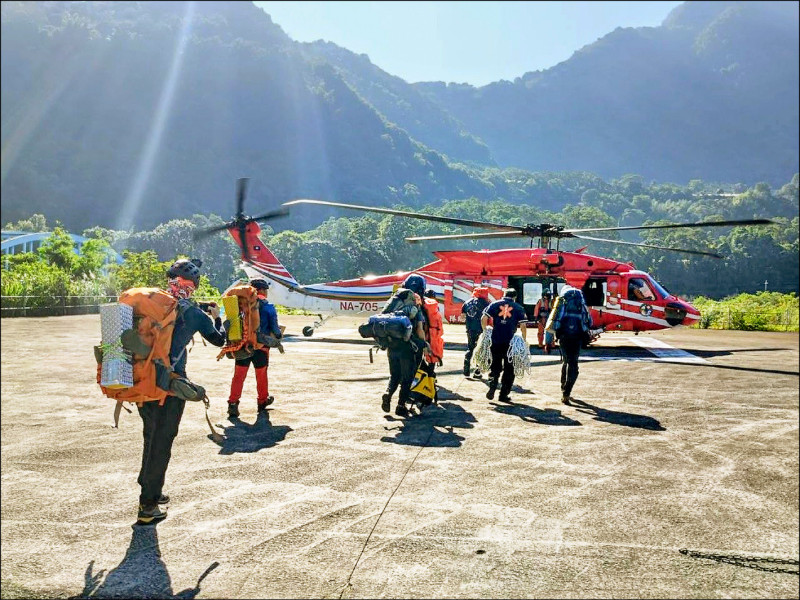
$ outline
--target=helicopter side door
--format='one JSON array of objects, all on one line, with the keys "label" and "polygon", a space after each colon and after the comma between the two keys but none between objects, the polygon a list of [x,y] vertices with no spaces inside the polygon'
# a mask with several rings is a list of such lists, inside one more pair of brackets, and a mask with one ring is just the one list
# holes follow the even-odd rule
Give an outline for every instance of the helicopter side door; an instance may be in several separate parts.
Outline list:
[{"label": "helicopter side door", "polygon": [[607,283],[605,278],[593,277],[588,279],[582,288],[582,291],[587,307],[592,308],[599,309],[605,306],[606,302],[607,288]]},{"label": "helicopter side door", "polygon": [[549,289],[556,296],[558,291],[563,286],[563,282],[559,283],[556,277],[516,277],[510,276],[508,279],[508,286],[517,290],[517,302],[525,309],[527,320],[534,321],[534,312],[536,304],[542,296],[543,289]]},{"label": "helicopter side door", "polygon": [[445,319],[450,323],[465,323],[465,318],[461,311],[462,305],[472,297],[472,292],[476,286],[484,286],[489,287],[489,302],[493,301],[502,297],[502,292],[505,282],[500,278],[490,277],[454,276],[452,284],[444,286]]}]

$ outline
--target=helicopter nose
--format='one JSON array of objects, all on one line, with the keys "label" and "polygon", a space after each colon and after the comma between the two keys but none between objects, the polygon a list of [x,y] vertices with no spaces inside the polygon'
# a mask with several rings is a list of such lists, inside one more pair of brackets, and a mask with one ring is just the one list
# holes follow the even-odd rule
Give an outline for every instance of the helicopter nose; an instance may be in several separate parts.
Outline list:
[{"label": "helicopter nose", "polygon": [[700,311],[691,304],[682,300],[679,304],[682,304],[685,313],[683,318],[681,324],[685,326],[689,326],[693,325],[699,321],[701,317]]},{"label": "helicopter nose", "polygon": [[672,326],[682,325],[689,326],[695,323],[700,317],[700,313],[695,307],[688,303],[681,300],[676,300],[669,302],[665,308],[665,320]]}]

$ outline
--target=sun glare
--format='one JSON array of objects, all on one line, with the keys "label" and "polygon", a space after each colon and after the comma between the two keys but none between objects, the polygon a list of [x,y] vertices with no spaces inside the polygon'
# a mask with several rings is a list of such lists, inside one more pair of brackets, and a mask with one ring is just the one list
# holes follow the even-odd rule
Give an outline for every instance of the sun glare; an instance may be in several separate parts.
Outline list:
[{"label": "sun glare", "polygon": [[126,198],[115,229],[126,229],[132,225],[134,215],[138,212],[152,173],[154,163],[161,145],[161,141],[167,120],[170,113],[183,61],[184,53],[187,44],[190,37],[195,9],[195,2],[187,2],[185,15],[177,38],[171,64],[158,103],[145,146],[142,151],[134,181]]}]

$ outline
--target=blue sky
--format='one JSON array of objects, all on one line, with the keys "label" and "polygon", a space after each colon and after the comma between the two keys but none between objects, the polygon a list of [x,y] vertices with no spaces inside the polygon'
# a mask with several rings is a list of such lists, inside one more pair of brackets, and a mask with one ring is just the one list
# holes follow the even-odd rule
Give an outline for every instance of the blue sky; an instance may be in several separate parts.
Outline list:
[{"label": "blue sky", "polygon": [[359,54],[365,54],[380,68],[409,82],[434,81],[468,83],[478,86],[503,79],[512,80],[526,72],[547,69],[569,58],[574,52],[619,27],[658,26],[674,7],[683,3],[668,1],[562,2],[484,2],[328,1],[256,1],[256,5],[264,9],[285,32],[296,41],[306,42],[324,39]]}]

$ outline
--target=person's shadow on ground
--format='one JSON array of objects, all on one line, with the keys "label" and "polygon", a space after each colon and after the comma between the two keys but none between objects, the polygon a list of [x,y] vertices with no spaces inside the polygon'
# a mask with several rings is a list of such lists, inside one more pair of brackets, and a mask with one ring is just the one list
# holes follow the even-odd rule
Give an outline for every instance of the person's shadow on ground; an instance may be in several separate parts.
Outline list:
[{"label": "person's shadow on ground", "polygon": [[[221,448],[219,454],[228,455],[239,452],[244,453],[257,452],[262,449],[269,448],[284,440],[288,432],[292,431],[291,427],[283,425],[273,426],[270,421],[268,411],[258,412],[256,420],[253,424],[249,424],[236,417],[227,419],[233,424],[225,427],[222,441],[215,441]],[[208,438],[214,440],[210,434]]]},{"label": "person's shadow on ground", "polygon": [[194,599],[201,590],[200,585],[203,579],[220,564],[215,561],[200,575],[194,588],[189,588],[177,593],[173,593],[171,578],[162,559],[155,525],[134,525],[131,541],[125,556],[120,564],[106,574],[105,568],[94,573],[94,561],[90,561],[84,576],[85,582],[83,592],[71,598],[166,598]]},{"label": "person's shadow on ground", "polygon": [[[532,390],[526,388],[514,382],[510,390],[511,393],[526,394],[535,394]],[[489,386],[489,378],[485,374],[482,378],[473,380],[481,381],[488,389]]]},{"label": "person's shadow on ground", "polygon": [[386,427],[387,430],[399,429],[395,436],[385,436],[381,438],[382,442],[394,443],[404,445],[434,447],[460,447],[465,438],[454,432],[453,428],[473,429],[472,423],[476,422],[474,415],[456,404],[449,402],[441,402],[424,407],[420,413],[403,419],[388,415],[384,416],[387,420],[398,423],[399,427]]},{"label": "person's shadow on ground", "polygon": [[464,401],[469,402],[473,400],[472,398],[464,396],[455,391],[450,390],[437,384],[436,386],[437,392],[437,397],[439,401]]},{"label": "person's shadow on ground", "polygon": [[592,415],[595,420],[606,422],[618,425],[655,431],[666,431],[657,419],[649,416],[603,409],[587,403],[581,399],[572,398],[570,404],[580,412]]},{"label": "person's shadow on ground", "polygon": [[490,402],[490,407],[495,411],[499,413],[512,415],[518,417],[524,421],[539,424],[561,426],[580,426],[581,422],[568,417],[562,414],[561,410],[553,409],[539,409],[533,406],[512,402],[506,403]]}]

